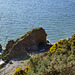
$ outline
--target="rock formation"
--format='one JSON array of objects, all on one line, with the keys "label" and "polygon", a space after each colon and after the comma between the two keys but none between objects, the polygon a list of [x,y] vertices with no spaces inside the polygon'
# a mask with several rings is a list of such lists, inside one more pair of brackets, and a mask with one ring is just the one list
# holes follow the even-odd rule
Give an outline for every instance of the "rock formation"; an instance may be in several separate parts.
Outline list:
[{"label": "rock formation", "polygon": [[[46,37],[47,35],[45,31],[41,26],[40,28],[34,29],[31,31],[27,32],[27,34],[26,34],[20,38],[18,39],[14,42],[13,40],[9,41],[6,47],[6,51],[5,49],[6,53],[5,51],[4,54],[3,59],[6,60],[10,59],[16,56],[17,55],[25,54],[31,51],[38,51],[40,47],[43,47],[43,45],[47,46],[48,48],[51,46],[47,45]],[[45,46],[45,48],[46,48],[46,47]]]},{"label": "rock formation", "polygon": [[2,51],[2,47],[0,43],[0,51]]}]

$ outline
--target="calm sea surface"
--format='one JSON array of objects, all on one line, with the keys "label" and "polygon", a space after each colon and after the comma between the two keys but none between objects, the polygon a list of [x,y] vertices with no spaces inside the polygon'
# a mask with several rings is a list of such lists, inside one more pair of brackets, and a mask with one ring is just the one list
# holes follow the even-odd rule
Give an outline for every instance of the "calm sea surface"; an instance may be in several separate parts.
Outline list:
[{"label": "calm sea surface", "polygon": [[4,48],[7,43],[7,41],[12,39],[15,40],[25,34],[26,34],[26,32],[34,28],[43,27],[48,35],[47,38],[49,41],[53,43],[56,42],[61,39],[71,37],[74,33],[75,35],[75,0],[0,0],[0,42]]}]

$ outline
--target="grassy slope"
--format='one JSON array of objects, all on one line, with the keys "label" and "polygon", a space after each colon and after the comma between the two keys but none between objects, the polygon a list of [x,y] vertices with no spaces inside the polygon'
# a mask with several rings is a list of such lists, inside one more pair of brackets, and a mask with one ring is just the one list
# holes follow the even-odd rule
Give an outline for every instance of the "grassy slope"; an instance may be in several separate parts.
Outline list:
[{"label": "grassy slope", "polygon": [[49,52],[46,52],[42,54],[32,58],[30,58],[29,67],[30,65],[30,71],[26,74],[29,75],[74,75],[75,73],[75,33],[70,39],[66,40],[67,39],[60,40],[51,47]]}]

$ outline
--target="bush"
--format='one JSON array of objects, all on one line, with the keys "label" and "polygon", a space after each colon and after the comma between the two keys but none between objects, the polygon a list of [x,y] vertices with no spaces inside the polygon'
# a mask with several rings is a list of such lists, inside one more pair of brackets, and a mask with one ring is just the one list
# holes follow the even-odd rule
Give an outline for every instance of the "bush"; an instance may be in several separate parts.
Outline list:
[{"label": "bush", "polygon": [[13,75],[26,75],[26,74],[25,70],[20,67],[17,69],[16,69]]},{"label": "bush", "polygon": [[64,41],[60,40],[54,44],[50,49],[50,52],[53,53],[58,49],[62,50],[62,46],[63,42]]},{"label": "bush", "polygon": [[71,39],[74,40],[75,40],[75,34],[73,35],[72,35]]}]

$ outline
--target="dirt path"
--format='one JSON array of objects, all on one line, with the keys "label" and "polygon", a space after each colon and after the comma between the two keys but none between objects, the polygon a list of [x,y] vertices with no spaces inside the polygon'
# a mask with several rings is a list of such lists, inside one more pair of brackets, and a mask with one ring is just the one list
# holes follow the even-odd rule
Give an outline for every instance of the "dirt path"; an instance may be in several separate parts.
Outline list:
[{"label": "dirt path", "polygon": [[0,70],[0,75],[13,75],[13,74],[15,70],[15,69],[20,67],[24,69],[25,69],[25,68],[27,65],[29,61],[30,56],[31,57],[34,57],[38,54],[45,53],[43,52],[48,52],[50,50],[42,50],[44,51],[40,50],[42,51],[37,51],[31,52],[30,51],[29,56],[24,55],[26,56],[22,55],[17,58],[13,59],[1,69]]},{"label": "dirt path", "polygon": [[15,69],[20,67],[24,69],[25,69],[26,66],[29,60],[22,60],[14,59],[16,60],[12,60],[6,65],[1,69],[0,70],[0,75],[13,75],[13,74],[15,70]]}]

